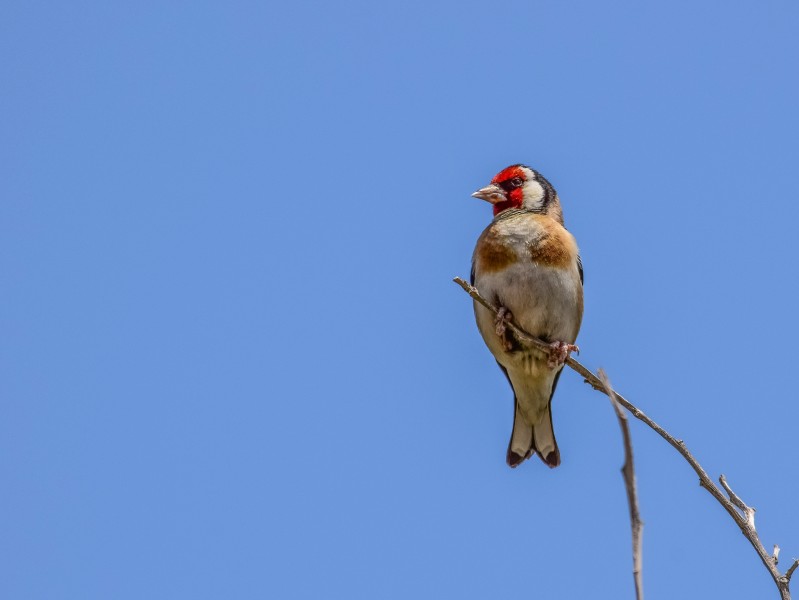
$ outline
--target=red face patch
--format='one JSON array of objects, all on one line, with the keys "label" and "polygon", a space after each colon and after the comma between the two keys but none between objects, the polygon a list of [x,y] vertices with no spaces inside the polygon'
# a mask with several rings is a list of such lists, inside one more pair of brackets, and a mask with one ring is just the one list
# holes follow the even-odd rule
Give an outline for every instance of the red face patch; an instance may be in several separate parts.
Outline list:
[{"label": "red face patch", "polygon": [[514,165],[506,168],[498,173],[491,181],[492,184],[499,184],[514,178],[515,177],[519,177],[524,180],[526,179],[525,173],[520,165]]},{"label": "red face patch", "polygon": [[520,165],[513,165],[502,170],[492,179],[491,183],[499,186],[506,190],[506,194],[507,200],[494,204],[493,209],[494,216],[510,208],[518,208],[522,206],[524,198],[523,188],[520,186],[509,190],[502,184],[516,178],[526,181],[527,177],[525,172]]}]

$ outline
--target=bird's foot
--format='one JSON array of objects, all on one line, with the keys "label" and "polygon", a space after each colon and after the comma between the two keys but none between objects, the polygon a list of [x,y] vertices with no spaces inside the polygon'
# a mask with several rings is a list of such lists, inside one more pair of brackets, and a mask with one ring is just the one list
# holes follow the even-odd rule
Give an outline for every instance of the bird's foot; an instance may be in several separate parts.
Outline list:
[{"label": "bird's foot", "polygon": [[512,336],[512,332],[508,329],[507,325],[513,318],[511,313],[506,307],[500,307],[494,319],[495,327],[495,332],[500,339],[503,346],[506,351],[512,350],[514,346]]},{"label": "bird's foot", "polygon": [[550,344],[548,367],[552,369],[562,367],[571,352],[579,352],[578,346],[561,341],[555,341]]}]

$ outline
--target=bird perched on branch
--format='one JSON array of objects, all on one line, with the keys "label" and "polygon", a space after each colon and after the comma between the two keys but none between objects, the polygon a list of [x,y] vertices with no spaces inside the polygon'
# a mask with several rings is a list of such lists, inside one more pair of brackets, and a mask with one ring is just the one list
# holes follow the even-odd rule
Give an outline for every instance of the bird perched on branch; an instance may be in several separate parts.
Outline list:
[{"label": "bird perched on branch", "polygon": [[[514,391],[514,424],[507,452],[507,464],[514,468],[535,453],[551,468],[560,465],[560,456],[552,425],[551,400],[565,361],[571,351],[577,350],[575,344],[583,313],[583,275],[581,261],[575,239],[564,227],[560,201],[552,185],[536,171],[524,165],[513,165],[499,172],[488,185],[471,195],[492,203],[494,218],[478,239],[472,262],[471,282],[485,298],[500,308],[497,316],[475,301],[474,308],[478,327],[482,336]],[[506,325],[510,321],[551,346],[549,352],[522,346]]]}]

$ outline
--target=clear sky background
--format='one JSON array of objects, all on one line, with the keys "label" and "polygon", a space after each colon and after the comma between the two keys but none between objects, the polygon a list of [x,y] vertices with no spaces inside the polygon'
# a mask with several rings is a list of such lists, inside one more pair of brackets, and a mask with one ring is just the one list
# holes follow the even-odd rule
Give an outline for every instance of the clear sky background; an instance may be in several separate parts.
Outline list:
[{"label": "clear sky background", "polygon": [[[552,471],[535,459],[512,471],[503,462],[512,416],[512,394],[475,328],[470,300],[450,279],[468,275],[474,241],[491,219],[490,206],[469,196],[509,163],[527,162],[553,182],[584,257],[586,307],[579,358],[590,368],[605,367],[616,387],[689,446],[713,477],[723,472],[756,513],[763,542],[783,546],[781,566],[799,554],[796,230],[799,216],[799,9],[794,2],[393,2],[4,2],[0,8],[0,270],[0,596],[11,599],[382,598],[632,598],[630,539],[618,427],[608,401],[567,370],[554,400],[554,420],[564,464]],[[744,538],[678,454],[641,423],[632,423],[643,517],[646,598],[777,598],[773,583]]]}]

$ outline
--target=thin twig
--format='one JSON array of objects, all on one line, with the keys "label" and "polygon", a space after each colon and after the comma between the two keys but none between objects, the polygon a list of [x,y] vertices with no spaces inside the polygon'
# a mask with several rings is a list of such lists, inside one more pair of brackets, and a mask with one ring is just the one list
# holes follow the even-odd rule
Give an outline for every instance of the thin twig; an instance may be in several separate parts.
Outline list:
[{"label": "thin twig", "polygon": [[[790,600],[789,584],[790,577],[797,568],[796,563],[783,575],[778,569],[763,545],[753,525],[749,521],[748,515],[742,514],[732,500],[726,498],[723,492],[710,478],[698,462],[687,449],[683,441],[675,438],[619,393],[612,391],[613,398],[637,419],[645,423],[680,453],[699,477],[700,486],[707,490],[722,506],[739,527],[758,555],[772,577],[781,595],[781,600]],[[597,390],[609,396],[600,378],[570,356],[566,360],[566,364],[584,378],[587,383]],[[527,333],[512,321],[505,322],[520,342],[545,350],[549,348],[548,344]],[[480,295],[476,288],[457,276],[453,281],[463,288],[475,301],[493,313],[497,313],[498,309]]]},{"label": "thin twig", "polygon": [[633,574],[637,600],[643,600],[642,561],[642,545],[643,523],[640,517],[633,454],[632,440],[626,415],[615,398],[615,394],[605,371],[599,368],[598,374],[615,412],[622,432],[625,460],[621,470],[624,479],[628,502],[632,536]]},{"label": "thin twig", "polygon": [[794,561],[790,568],[786,571],[785,578],[787,581],[787,583],[789,583],[794,572],[799,566],[799,559],[794,559]]},{"label": "thin twig", "polygon": [[755,530],[755,509],[745,504],[732,490],[726,480],[725,476],[722,473],[719,478],[719,481],[724,489],[727,493],[731,502],[744,513],[748,526],[753,530]]}]

